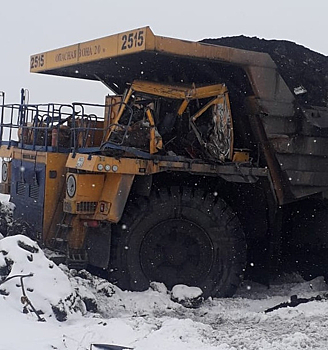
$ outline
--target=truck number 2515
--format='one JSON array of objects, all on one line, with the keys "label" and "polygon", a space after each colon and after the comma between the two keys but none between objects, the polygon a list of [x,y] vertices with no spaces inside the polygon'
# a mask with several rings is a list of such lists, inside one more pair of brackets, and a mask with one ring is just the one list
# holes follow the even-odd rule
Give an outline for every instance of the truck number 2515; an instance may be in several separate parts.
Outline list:
[{"label": "truck number 2515", "polygon": [[125,50],[130,49],[134,47],[139,47],[143,45],[144,41],[144,32],[143,30],[139,30],[141,31],[132,32],[128,34],[124,34],[122,37],[122,43],[121,50]]},{"label": "truck number 2515", "polygon": [[41,54],[37,55],[31,56],[30,63],[30,67],[31,69],[41,67],[45,66],[44,65],[44,54]]}]

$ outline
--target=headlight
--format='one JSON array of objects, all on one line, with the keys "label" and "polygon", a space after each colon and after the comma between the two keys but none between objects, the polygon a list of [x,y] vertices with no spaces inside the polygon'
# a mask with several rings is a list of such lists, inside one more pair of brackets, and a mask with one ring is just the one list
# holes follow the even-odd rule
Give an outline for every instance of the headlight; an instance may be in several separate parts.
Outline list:
[{"label": "headlight", "polygon": [[76,192],[76,180],[74,176],[75,175],[69,175],[67,179],[67,193],[70,198],[74,197],[74,196]]},{"label": "headlight", "polygon": [[2,182],[6,182],[8,178],[8,163],[4,162],[2,164]]},{"label": "headlight", "polygon": [[98,171],[102,171],[104,168],[104,167],[100,162],[97,166]]}]

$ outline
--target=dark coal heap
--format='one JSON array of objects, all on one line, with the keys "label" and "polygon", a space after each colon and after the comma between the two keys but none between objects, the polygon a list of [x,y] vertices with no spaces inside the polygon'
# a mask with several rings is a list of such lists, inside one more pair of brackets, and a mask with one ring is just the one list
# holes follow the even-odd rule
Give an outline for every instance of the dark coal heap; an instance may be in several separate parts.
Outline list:
[{"label": "dark coal heap", "polygon": [[279,40],[270,40],[260,39],[256,37],[237,36],[233,37],[226,37],[215,39],[204,39],[202,42],[214,45],[218,45],[232,47],[241,49],[268,53],[277,65],[279,72],[293,93],[295,89],[299,88],[298,92],[307,90],[306,93],[295,94],[298,101],[303,105],[328,107],[328,57],[297,44],[289,41]]}]

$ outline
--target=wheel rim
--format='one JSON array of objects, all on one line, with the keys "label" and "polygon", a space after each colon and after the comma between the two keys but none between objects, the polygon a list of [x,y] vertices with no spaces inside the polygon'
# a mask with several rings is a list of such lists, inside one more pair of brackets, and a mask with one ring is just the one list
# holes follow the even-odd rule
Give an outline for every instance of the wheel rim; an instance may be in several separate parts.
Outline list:
[{"label": "wheel rim", "polygon": [[192,222],[184,219],[171,219],[160,223],[149,230],[143,239],[140,250],[140,260],[142,269],[149,281],[163,282],[168,288],[172,288],[175,284],[185,284],[190,286],[201,285],[201,283],[207,276],[213,264],[214,254],[214,250],[212,242],[205,230],[199,226]]}]

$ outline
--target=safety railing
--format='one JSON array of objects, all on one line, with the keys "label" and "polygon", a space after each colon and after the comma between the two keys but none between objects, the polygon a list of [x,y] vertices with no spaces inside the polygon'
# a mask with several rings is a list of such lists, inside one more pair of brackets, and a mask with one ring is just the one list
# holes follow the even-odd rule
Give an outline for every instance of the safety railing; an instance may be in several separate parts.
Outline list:
[{"label": "safety railing", "polygon": [[94,152],[101,149],[101,146],[108,140],[108,136],[113,130],[113,136],[116,130],[120,131],[119,139],[112,137],[113,144],[121,145],[126,137],[132,117],[132,111],[129,112],[128,121],[124,124],[116,125],[111,122],[110,116],[112,107],[121,103],[116,103],[112,105],[106,105],[82,103],[62,104],[6,104],[2,103],[0,106],[0,145],[13,146],[24,149],[52,152]]},{"label": "safety railing", "polygon": [[[68,121],[74,113],[73,107],[70,105],[48,104],[37,104],[33,105],[19,104],[3,104],[0,109],[1,113],[0,122],[0,127],[1,145],[6,145],[9,147],[13,145],[21,148],[37,150],[51,151],[50,147],[57,148],[68,149],[72,147],[70,134],[68,126]],[[62,138],[56,137],[61,128]]]}]

